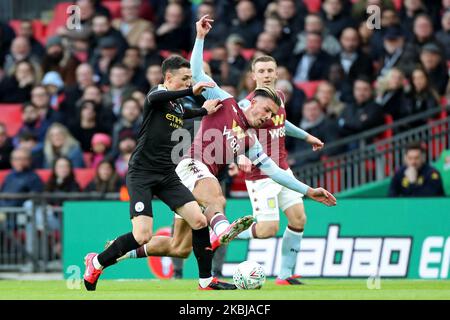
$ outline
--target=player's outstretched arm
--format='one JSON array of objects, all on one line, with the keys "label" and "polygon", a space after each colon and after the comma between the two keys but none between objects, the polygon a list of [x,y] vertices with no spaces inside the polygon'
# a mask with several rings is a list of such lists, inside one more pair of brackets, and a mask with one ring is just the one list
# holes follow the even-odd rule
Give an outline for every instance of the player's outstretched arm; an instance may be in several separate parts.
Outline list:
[{"label": "player's outstretched arm", "polygon": [[322,188],[312,188],[298,180],[286,171],[278,167],[274,161],[264,153],[263,148],[257,139],[255,143],[249,150],[249,156],[254,165],[258,167],[273,180],[281,185],[305,195],[316,201],[323,203],[328,206],[332,206],[336,205],[336,200],[334,196],[326,190]]},{"label": "player's outstretched arm", "polygon": [[[191,56],[190,60],[193,80],[197,82],[203,81],[210,82],[214,80],[206,74],[203,69],[203,54],[204,38],[211,28],[211,24],[210,23],[214,20],[208,19],[207,14],[197,21],[196,26],[197,31],[197,35],[194,46]],[[204,90],[201,94],[207,99],[217,99],[224,100],[233,97],[216,85],[215,87]]]},{"label": "player's outstretched arm", "polygon": [[289,136],[299,139],[304,140],[308,143],[312,145],[313,151],[317,151],[323,148],[324,144],[321,140],[309,134],[300,128],[291,123],[287,120],[285,122],[286,134]]},{"label": "player's outstretched arm", "polygon": [[221,105],[219,98],[214,100],[206,100],[203,105],[202,108],[198,109],[186,109],[183,115],[184,120],[185,119],[189,119],[201,116],[209,115],[214,113],[222,107],[222,103]]}]

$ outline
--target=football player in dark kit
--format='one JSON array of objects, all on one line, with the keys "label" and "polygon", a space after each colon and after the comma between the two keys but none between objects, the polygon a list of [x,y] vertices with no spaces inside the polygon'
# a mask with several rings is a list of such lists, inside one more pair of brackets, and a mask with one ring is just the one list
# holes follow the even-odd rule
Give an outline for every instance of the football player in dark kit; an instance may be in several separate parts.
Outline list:
[{"label": "football player in dark kit", "polygon": [[[172,133],[183,125],[183,119],[196,117],[200,115],[212,114],[221,107],[220,100],[206,100],[201,109],[193,110],[184,109],[177,99],[187,96],[200,95],[204,88],[212,87],[216,84],[209,82],[198,82],[191,88],[192,78],[189,61],[179,56],[173,56],[166,59],[162,65],[164,84],[152,89],[147,96],[144,108],[144,119],[138,138],[138,144],[129,161],[129,168],[126,181],[130,196],[130,211],[132,226],[132,232],[120,236],[106,249],[101,254],[89,253],[85,258],[86,269],[84,276],[85,288],[90,291],[95,290],[98,279],[104,269],[116,263],[117,259],[129,251],[138,248],[152,239],[153,217],[151,202],[153,195],[157,196],[175,212],[186,220],[192,230],[192,247],[198,263],[199,271],[199,289],[210,290],[231,290],[237,288],[232,284],[220,281],[211,276],[211,265],[213,254],[211,247],[207,220],[191,192],[183,185],[175,171],[176,164],[171,160],[171,152],[177,141],[172,141]],[[238,222],[233,225],[239,228],[244,228],[249,226]]]}]

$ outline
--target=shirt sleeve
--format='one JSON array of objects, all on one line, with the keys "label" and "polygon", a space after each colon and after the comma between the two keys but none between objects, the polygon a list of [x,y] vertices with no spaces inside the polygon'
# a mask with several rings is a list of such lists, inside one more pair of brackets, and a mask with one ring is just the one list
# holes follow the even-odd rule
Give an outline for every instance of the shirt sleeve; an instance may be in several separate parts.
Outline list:
[{"label": "shirt sleeve", "polygon": [[[193,79],[196,82],[206,81],[207,82],[214,82],[214,80],[205,73],[203,69],[203,51],[204,39],[196,39],[190,60]],[[207,99],[220,99],[221,101],[232,97],[231,95],[222,89],[217,85],[212,88],[206,88],[201,94]]]},{"label": "shirt sleeve", "polygon": [[148,93],[147,99],[150,105],[152,106],[164,103],[178,99],[187,96],[192,96],[193,94],[192,88],[182,90],[174,91],[162,90],[158,90],[154,91],[149,94]]},{"label": "shirt sleeve", "polygon": [[291,123],[287,120],[285,122],[286,133],[287,135],[298,139],[305,140],[309,134],[305,131],[298,127],[297,127]]},{"label": "shirt sleeve", "polygon": [[252,161],[254,165],[258,167],[261,171],[267,175],[273,180],[283,186],[300,193],[305,195],[310,187],[303,183],[298,180],[293,176],[286,171],[282,169],[265,153],[264,154],[263,148],[259,141],[256,139],[254,144],[250,148],[248,152],[249,159]]},{"label": "shirt sleeve", "polygon": [[199,109],[185,109],[183,116],[183,119],[190,119],[198,117],[207,115],[208,113],[208,111],[204,108],[203,107]]}]

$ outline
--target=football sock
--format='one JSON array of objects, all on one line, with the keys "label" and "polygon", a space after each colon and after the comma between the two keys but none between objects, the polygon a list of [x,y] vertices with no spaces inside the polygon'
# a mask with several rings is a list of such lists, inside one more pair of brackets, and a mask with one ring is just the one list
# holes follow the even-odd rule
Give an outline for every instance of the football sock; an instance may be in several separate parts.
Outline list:
[{"label": "football sock", "polygon": [[216,213],[212,219],[211,218],[210,225],[211,227],[217,236],[223,233],[227,228],[230,224],[226,217],[223,213],[219,212],[216,212]]},{"label": "football sock", "polygon": [[200,278],[199,280],[199,284],[202,288],[206,288],[211,282],[213,278],[212,276],[208,278]]},{"label": "football sock", "polygon": [[300,244],[303,234],[303,230],[296,230],[289,226],[287,226],[283,235],[281,253],[281,268],[279,276],[280,279],[285,279],[293,275],[294,269],[296,264],[297,256],[300,250]]},{"label": "football sock", "polygon": [[251,227],[243,231],[239,234],[238,234],[237,238],[240,239],[246,240],[248,239],[257,238],[256,233],[256,222],[254,222],[251,226]]},{"label": "football sock", "polygon": [[209,230],[207,226],[203,228],[198,230],[192,230],[192,242],[194,254],[197,260],[198,267],[199,271],[199,279],[206,279],[211,278],[211,274],[213,253],[211,246],[209,235]]},{"label": "football sock", "polygon": [[105,250],[97,256],[99,264],[105,268],[116,263],[117,259],[126,254],[127,252],[140,247],[139,243],[135,239],[132,233],[130,232],[119,237]]}]

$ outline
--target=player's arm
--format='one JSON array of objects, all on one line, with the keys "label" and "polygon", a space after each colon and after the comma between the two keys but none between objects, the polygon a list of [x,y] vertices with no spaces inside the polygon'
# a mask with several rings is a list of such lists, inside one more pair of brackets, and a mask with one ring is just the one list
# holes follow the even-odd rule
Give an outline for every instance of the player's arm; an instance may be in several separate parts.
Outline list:
[{"label": "player's arm", "polygon": [[[207,18],[207,16],[203,16],[196,24],[197,35],[196,38],[190,61],[193,80],[196,82],[205,81],[209,82],[213,82],[213,79],[206,74],[203,69],[203,56],[204,38],[211,28],[210,22],[213,20]],[[216,85],[215,87],[204,90],[201,94],[207,99],[217,99],[224,100],[232,97],[231,95]]]},{"label": "player's arm", "polygon": [[258,140],[255,140],[255,142],[248,152],[249,157],[252,162],[256,166],[273,180],[283,186],[307,196],[316,201],[321,202],[328,206],[332,206],[336,205],[336,200],[334,196],[326,190],[322,188],[312,188],[298,180],[286,171],[277,166],[277,164],[268,156],[264,152],[262,146]]},{"label": "player's arm", "polygon": [[299,139],[304,140],[308,143],[312,145],[314,152],[323,148],[324,144],[321,140],[310,134],[286,120],[285,123],[286,134],[289,136]]},{"label": "player's arm", "polygon": [[211,88],[215,86],[215,83],[211,81],[201,81],[196,83],[193,87],[182,90],[178,90],[172,91],[162,88],[152,92],[147,96],[148,103],[152,103],[152,105],[156,105],[164,103],[188,96],[197,95],[201,94],[206,88]]},{"label": "player's arm", "polygon": [[184,119],[188,119],[195,118],[197,117],[215,113],[216,111],[222,107],[222,104],[221,104],[219,99],[215,99],[213,100],[206,100],[203,105],[202,108],[198,109],[185,109],[183,116]]}]

